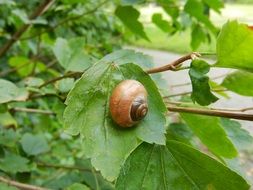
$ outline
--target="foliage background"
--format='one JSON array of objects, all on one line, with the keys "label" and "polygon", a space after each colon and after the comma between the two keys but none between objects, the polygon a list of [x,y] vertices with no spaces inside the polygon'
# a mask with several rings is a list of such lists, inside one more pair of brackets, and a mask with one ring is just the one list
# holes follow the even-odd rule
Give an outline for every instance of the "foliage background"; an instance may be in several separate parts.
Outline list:
[{"label": "foliage background", "polygon": [[[248,132],[241,128],[240,123],[232,120],[181,113],[178,122],[171,122],[170,116],[165,117],[166,108],[161,96],[168,95],[164,81],[158,73],[152,77],[144,76],[142,69],[153,67],[152,59],[145,55],[128,50],[119,50],[126,44],[152,44],[153,30],[160,45],[166,44],[167,37],[179,44],[179,33],[187,34],[191,47],[178,51],[185,52],[193,50],[216,52],[215,44],[221,25],[216,26],[209,18],[210,9],[219,13],[224,4],[220,1],[196,0],[180,1],[166,0],[148,1],[136,0],[108,1],[90,0],[28,1],[0,0],[0,104],[0,185],[1,189],[14,189],[16,188],[5,184],[3,179],[9,179],[25,184],[30,184],[51,189],[124,189],[128,187],[134,189],[185,189],[203,189],[208,188],[225,189],[234,184],[234,189],[248,189],[250,185],[241,176],[247,178],[244,171],[240,171],[240,167],[237,152],[250,150],[253,141]],[[206,75],[211,67],[206,61],[198,60],[191,63],[189,73],[193,87],[192,97],[182,97],[181,101],[188,106],[195,106],[193,102],[203,105],[208,105],[217,100],[217,94],[213,94],[216,89],[223,88],[251,97],[252,65],[252,56],[241,59],[243,54],[252,55],[251,44],[253,38],[250,30],[236,22],[231,22],[223,27],[223,38],[218,39],[217,58],[221,67],[231,67],[242,71],[226,78],[223,84],[212,83]],[[100,106],[105,100],[104,94],[108,95],[116,84],[124,78],[134,78],[142,82],[152,95],[149,100],[151,107],[150,115],[145,124],[146,128],[141,127],[126,131],[121,131],[106,117],[108,133],[111,137],[104,142],[112,144],[105,153],[102,129],[98,122],[105,117],[104,108]],[[242,48],[235,48],[234,57],[237,62],[231,61],[223,51],[238,44],[231,43],[236,35],[240,38],[243,33],[248,37]],[[151,4],[164,12],[152,12],[152,28],[143,17],[142,7]],[[78,109],[86,109],[84,105],[91,96],[96,111],[84,111],[82,117],[76,117]],[[31,19],[31,15],[45,2],[42,13]],[[97,88],[93,88],[99,77],[106,79]],[[4,52],[3,48],[11,41],[11,46]],[[114,66],[120,69],[120,74],[113,70]],[[85,124],[79,118],[89,118]],[[93,97],[93,94],[101,92],[101,96]],[[195,149],[205,152],[209,157]],[[106,74],[109,69],[111,78]],[[87,96],[82,95],[84,88]],[[206,47],[200,45],[207,42]],[[101,117],[95,117],[102,113]],[[238,78],[235,83],[234,77]]]}]

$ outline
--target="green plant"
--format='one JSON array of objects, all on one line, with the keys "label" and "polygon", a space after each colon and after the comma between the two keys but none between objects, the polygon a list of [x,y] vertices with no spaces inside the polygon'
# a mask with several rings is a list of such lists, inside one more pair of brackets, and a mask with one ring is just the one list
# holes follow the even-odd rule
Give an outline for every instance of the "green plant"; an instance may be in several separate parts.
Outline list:
[{"label": "green plant", "polygon": [[[53,0],[22,2],[24,1],[0,0],[0,59],[1,64],[0,83],[0,189],[144,189],[236,189],[250,189],[245,174],[238,172],[238,152],[245,151],[252,145],[253,139],[248,132],[241,128],[240,123],[231,119],[253,120],[253,114],[244,112],[253,108],[238,110],[220,110],[207,106],[218,100],[219,95],[226,95],[224,91],[232,91],[245,96],[251,96],[253,54],[251,46],[253,42],[253,32],[247,25],[232,21],[227,22],[220,30],[213,25],[208,16],[210,8],[218,12],[224,6],[220,0],[187,0],[181,10],[179,1],[173,0],[163,0],[151,1],[165,10],[171,19],[166,19],[158,14],[154,14],[153,21],[155,25],[171,35],[189,28],[204,35],[193,35],[192,40],[195,48],[212,35],[215,40],[218,33],[216,52],[190,53],[163,67],[155,67],[150,57],[141,53],[120,48],[130,35],[149,40],[139,19],[138,7],[151,2],[140,0],[105,1]],[[122,81],[129,79],[139,81],[145,88],[147,92],[148,113],[135,127],[122,129],[112,119],[109,106],[109,102],[113,89]],[[160,72],[170,71],[179,71],[188,68],[192,86],[191,96],[183,95],[179,102],[168,96]],[[210,80],[207,75],[211,67],[233,68],[238,70],[228,76],[220,85]],[[179,122],[172,124],[169,112],[179,112]],[[211,55],[216,57],[216,64],[209,64],[206,58]],[[190,67],[181,66],[185,60],[192,60]],[[28,17],[27,12],[35,11]]]}]

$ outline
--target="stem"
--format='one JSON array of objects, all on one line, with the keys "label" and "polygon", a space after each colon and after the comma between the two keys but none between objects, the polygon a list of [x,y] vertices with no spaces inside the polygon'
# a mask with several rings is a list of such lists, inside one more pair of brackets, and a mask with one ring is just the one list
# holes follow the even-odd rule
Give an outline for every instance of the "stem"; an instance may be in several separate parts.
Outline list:
[{"label": "stem", "polygon": [[174,61],[173,62],[163,66],[154,68],[147,70],[146,69],[146,73],[148,73],[149,74],[162,72],[170,70],[177,70],[177,66],[178,67],[184,62],[188,60],[193,59],[197,57],[198,57],[202,56],[198,53],[194,52],[189,54],[188,54]]},{"label": "stem", "polygon": [[[32,24],[30,22],[29,24],[25,24],[15,32],[11,38],[0,48],[0,57],[2,57],[10,48],[15,42],[19,40],[19,39],[22,35]],[[55,1],[53,0],[45,0],[44,2],[40,4],[37,8],[31,15],[29,18],[30,20],[34,20],[35,19],[39,16],[43,14],[50,6]]]},{"label": "stem", "polygon": [[[74,170],[74,169],[82,171],[93,172],[93,170],[85,168],[83,168],[75,166],[60,165],[52,164],[51,164],[39,162],[37,164],[38,166],[52,168],[61,169]],[[99,171],[94,171],[97,172]]]},{"label": "stem", "polygon": [[253,114],[249,114],[237,112],[232,112],[219,110],[215,110],[214,107],[212,110],[208,109],[198,108],[186,107],[182,107],[170,105],[167,109],[172,112],[177,112],[190,113],[203,115],[214,116],[229,118],[237,119],[242,120],[253,121]]},{"label": "stem", "polygon": [[[162,97],[164,98],[168,98],[172,97],[181,96],[185,95],[190,94],[193,92],[191,91],[187,91],[185,92],[179,93],[166,96]],[[227,89],[214,89],[211,91],[216,92],[220,92],[227,91]]]},{"label": "stem", "polygon": [[12,107],[10,111],[19,112],[35,113],[42,114],[50,115],[54,115],[55,113],[51,111],[47,110],[43,110],[37,109],[28,108],[14,107],[13,109]]},{"label": "stem", "polygon": [[[191,82],[187,82],[185,83],[178,84],[172,85],[171,86],[172,88],[177,87],[186,86],[191,85]],[[228,75],[230,73],[225,73],[227,74],[224,74],[210,78],[210,80],[214,80],[222,78]]]},{"label": "stem", "polygon": [[5,178],[1,176],[0,177],[0,181],[9,185],[14,186],[22,190],[48,190],[48,189],[32,185],[22,183],[12,180]]}]

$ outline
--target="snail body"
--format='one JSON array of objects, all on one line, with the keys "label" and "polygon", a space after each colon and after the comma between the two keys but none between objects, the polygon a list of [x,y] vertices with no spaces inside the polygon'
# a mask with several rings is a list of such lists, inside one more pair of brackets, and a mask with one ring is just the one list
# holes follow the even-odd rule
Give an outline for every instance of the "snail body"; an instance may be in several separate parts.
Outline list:
[{"label": "snail body", "polygon": [[110,98],[110,105],[109,105],[112,118],[119,126],[124,127],[131,127],[136,124],[145,117],[148,111],[147,98],[147,92],[144,86],[139,82],[135,80],[125,80],[121,82],[120,82],[114,89]]}]

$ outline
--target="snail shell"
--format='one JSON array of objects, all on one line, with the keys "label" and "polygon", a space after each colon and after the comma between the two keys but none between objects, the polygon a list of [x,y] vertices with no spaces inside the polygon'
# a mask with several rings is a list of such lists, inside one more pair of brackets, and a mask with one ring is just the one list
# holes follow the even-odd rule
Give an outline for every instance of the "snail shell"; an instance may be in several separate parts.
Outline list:
[{"label": "snail shell", "polygon": [[142,119],[145,117],[148,111],[147,98],[147,92],[144,86],[139,82],[135,80],[124,80],[115,87],[110,98],[110,109],[111,115],[113,119],[119,126],[124,127],[131,127],[136,124]]}]

